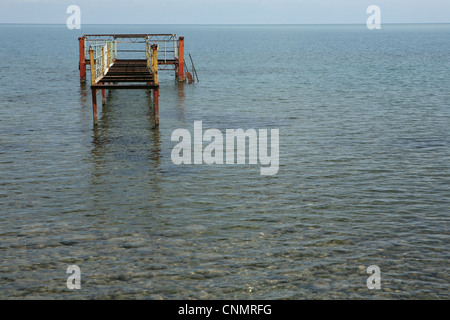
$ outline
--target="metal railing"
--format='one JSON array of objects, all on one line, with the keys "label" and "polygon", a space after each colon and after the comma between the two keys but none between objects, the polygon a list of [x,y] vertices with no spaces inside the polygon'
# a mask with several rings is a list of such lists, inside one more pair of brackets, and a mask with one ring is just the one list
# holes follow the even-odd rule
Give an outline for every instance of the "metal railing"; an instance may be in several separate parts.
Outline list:
[{"label": "metal railing", "polygon": [[[184,51],[184,46],[180,42],[182,38],[178,38],[176,34],[97,34],[95,35],[84,35],[83,40],[84,52],[87,59],[83,59],[86,65],[90,66],[91,72],[91,79],[92,84],[97,84],[115,61],[119,59],[130,60],[137,59],[135,60],[147,59],[147,66],[152,73],[157,75],[158,70],[175,70],[177,73],[179,63],[183,63],[183,69],[187,68],[183,53],[183,59],[179,58],[179,53]],[[193,74],[198,80],[197,73],[191,59]],[[156,45],[156,52],[152,49]],[[157,68],[154,68],[155,60]],[[154,56],[158,57],[153,61]]]},{"label": "metal railing", "polygon": [[95,84],[106,74],[113,63],[115,58],[115,47],[114,42],[110,41],[103,44],[94,44],[89,47],[89,52],[91,72],[91,83]]},{"label": "metal railing", "polygon": [[146,44],[147,68],[148,67],[153,76],[154,82],[155,84],[159,84],[158,73],[158,51],[159,45],[157,44],[152,44],[147,37]]},{"label": "metal railing", "polygon": [[[89,46],[103,44],[108,42],[112,42],[114,46],[114,58],[118,59],[118,53],[134,53],[138,54],[147,52],[141,47],[134,46],[150,43],[151,44],[158,44],[158,55],[160,60],[165,62],[179,59],[178,58],[178,39],[176,34],[153,34],[131,35],[126,34],[120,35],[103,35],[101,34],[97,35],[85,35],[86,43],[86,56],[89,56]],[[120,43],[120,50],[118,48]]]}]

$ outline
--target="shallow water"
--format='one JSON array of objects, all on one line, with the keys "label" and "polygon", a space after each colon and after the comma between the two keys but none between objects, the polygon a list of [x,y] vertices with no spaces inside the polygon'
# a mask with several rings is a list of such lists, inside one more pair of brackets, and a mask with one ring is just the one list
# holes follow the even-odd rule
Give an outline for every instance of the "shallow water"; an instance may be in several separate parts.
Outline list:
[{"label": "shallow water", "polygon": [[[83,26],[82,30],[69,30],[63,25],[0,25],[0,207],[0,297],[4,299],[68,298],[91,299],[449,299],[449,275],[448,261],[450,186],[450,93],[450,25],[387,25],[372,31],[363,26]],[[98,129],[93,130],[90,90],[79,86],[77,36],[91,33],[175,33],[186,38],[186,52],[192,54],[201,82],[178,86],[171,73],[161,74],[159,129],[155,129],[147,91],[112,91],[100,113]],[[231,129],[280,129],[280,168],[276,176],[260,176],[259,165],[173,165],[171,133],[178,128],[192,129],[196,120],[202,120],[204,128]],[[80,266],[82,290],[70,291],[66,286],[68,264]],[[368,290],[366,268],[377,264],[381,270],[381,290]]]}]

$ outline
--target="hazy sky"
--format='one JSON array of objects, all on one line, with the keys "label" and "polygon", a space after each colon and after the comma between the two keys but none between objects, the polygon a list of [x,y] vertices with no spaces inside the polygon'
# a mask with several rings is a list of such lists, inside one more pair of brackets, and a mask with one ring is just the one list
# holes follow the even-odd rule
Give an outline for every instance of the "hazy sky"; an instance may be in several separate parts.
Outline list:
[{"label": "hazy sky", "polygon": [[93,23],[104,24],[251,24],[306,24],[365,23],[369,15],[365,12],[369,5],[375,4],[381,8],[381,17],[382,23],[450,23],[450,0],[307,0],[153,0],[68,0],[0,0],[0,23],[65,23],[68,16],[66,10],[69,5],[78,5],[81,9],[81,24],[89,24]]}]

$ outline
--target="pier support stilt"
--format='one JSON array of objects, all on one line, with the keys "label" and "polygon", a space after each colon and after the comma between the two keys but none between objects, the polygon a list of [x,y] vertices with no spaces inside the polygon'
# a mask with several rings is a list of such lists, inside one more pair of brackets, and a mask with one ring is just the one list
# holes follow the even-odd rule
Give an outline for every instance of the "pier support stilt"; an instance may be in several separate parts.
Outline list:
[{"label": "pier support stilt", "polygon": [[[86,72],[90,72],[90,81],[92,97],[92,106],[94,129],[98,124],[98,114],[97,95],[101,89],[102,115],[107,101],[112,104],[115,97],[106,95],[112,94],[112,89],[148,89],[149,117],[153,112],[155,127],[159,126],[159,79],[158,74],[159,70],[174,70],[181,88],[187,77],[193,82],[193,78],[186,67],[184,41],[184,37],[178,37],[174,34],[102,34],[100,35],[85,35],[79,38],[79,59],[80,81],[86,81]],[[117,59],[117,47],[119,43],[143,43],[146,47],[146,59]],[[158,60],[159,45],[155,43],[163,43],[164,47],[159,51],[164,53],[164,59]],[[121,50],[121,52],[144,52],[141,50]]]},{"label": "pier support stilt", "polygon": [[96,89],[92,89],[92,101],[93,113],[93,117],[94,125],[96,126],[98,123],[97,104],[97,91]]},{"label": "pier support stilt", "polygon": [[80,82],[82,83],[86,82],[86,63],[85,44],[85,37],[79,37],[79,66],[80,78]]},{"label": "pier support stilt", "polygon": [[177,76],[179,81],[183,82],[185,81],[184,64],[184,37],[179,37],[178,50],[178,74]]},{"label": "pier support stilt", "polygon": [[154,110],[155,125],[158,126],[159,124],[159,89],[154,89],[153,92]]}]

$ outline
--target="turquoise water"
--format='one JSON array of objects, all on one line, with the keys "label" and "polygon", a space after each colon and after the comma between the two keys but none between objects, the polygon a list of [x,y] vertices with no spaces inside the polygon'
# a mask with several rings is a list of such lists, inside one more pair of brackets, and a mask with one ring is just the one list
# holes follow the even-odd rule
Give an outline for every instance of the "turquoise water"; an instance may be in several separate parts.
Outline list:
[{"label": "turquoise water", "polygon": [[[368,30],[365,25],[289,26],[237,26],[129,25],[121,26],[83,25],[81,30],[68,30],[65,25],[0,25],[0,297],[4,299],[87,299],[449,299],[450,130],[450,25],[383,25],[381,30]],[[186,38],[186,52],[192,55],[199,75],[200,83],[179,85],[171,72],[160,74],[160,127],[155,130],[147,91],[112,91],[104,108],[100,108],[98,129],[93,130],[90,89],[80,86],[78,71],[78,36],[95,33],[175,33]],[[174,165],[171,160],[171,134],[177,127],[192,130],[194,121],[202,121],[204,129],[280,129],[280,168],[276,176],[260,176],[260,165]],[[67,267],[74,264],[81,268],[81,290],[72,291],[66,288]],[[381,290],[368,290],[366,268],[377,264],[381,271]]]}]

